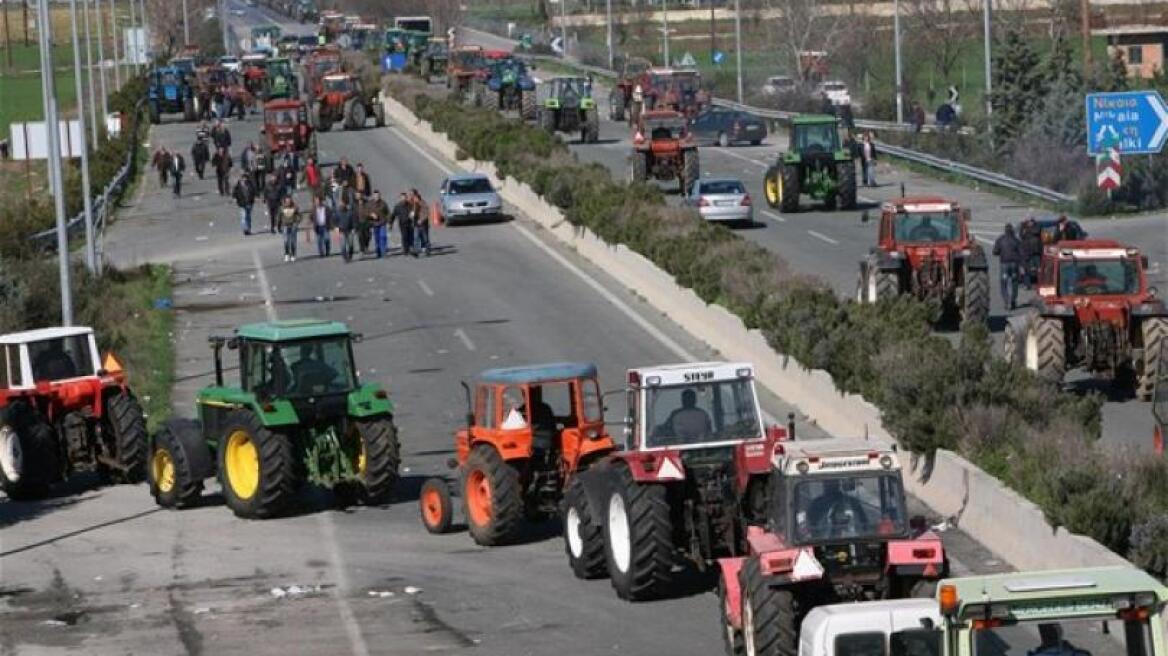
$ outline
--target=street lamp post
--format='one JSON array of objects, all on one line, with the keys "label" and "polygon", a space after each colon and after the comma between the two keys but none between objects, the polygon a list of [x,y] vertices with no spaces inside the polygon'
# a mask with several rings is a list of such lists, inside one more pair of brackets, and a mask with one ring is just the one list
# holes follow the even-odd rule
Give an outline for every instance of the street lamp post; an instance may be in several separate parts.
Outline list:
[{"label": "street lamp post", "polygon": [[608,53],[608,67],[611,71],[615,66],[614,56],[613,29],[612,14],[612,0],[606,0],[606,41]]},{"label": "street lamp post", "polygon": [[60,144],[59,125],[55,95],[54,76],[51,58],[51,26],[48,0],[40,0],[37,11],[39,27],[38,36],[41,64],[42,92],[46,109],[45,121],[48,145],[48,166],[51,178],[56,180],[54,195],[62,315],[61,322],[63,326],[72,326],[73,319],[68,244],[68,237],[66,227]]},{"label": "street lamp post", "polygon": [[129,50],[125,47],[127,41],[123,40],[123,53],[129,52],[133,66],[136,75],[139,71],[139,67],[137,61],[137,45],[138,39],[136,31],[135,33],[136,13],[135,0],[128,0],[129,8],[129,33],[133,40]]},{"label": "street lamp post", "polygon": [[99,66],[99,75],[103,123],[109,115],[108,106],[108,97],[105,65],[103,25],[103,20],[101,10],[101,0],[95,0],[97,32],[97,43]]},{"label": "street lamp post", "polygon": [[740,105],[744,102],[742,53],[741,36],[741,25],[740,0],[735,0],[735,27],[736,49],[736,66],[737,88],[737,101]]},{"label": "street lamp post", "polygon": [[187,0],[182,0],[183,27],[184,39],[184,45],[190,43],[190,41],[188,11],[188,5]]},{"label": "street lamp post", "polygon": [[899,0],[894,0],[894,41],[895,75],[895,87],[896,119],[897,123],[903,123],[903,111],[904,107],[901,50]]},{"label": "street lamp post", "polygon": [[991,0],[983,0],[984,60],[985,90],[985,105],[987,121],[988,126],[992,113],[992,104],[991,100],[992,80],[991,48],[992,34],[992,13]]},{"label": "street lamp post", "polygon": [[664,66],[669,67],[671,62],[670,55],[669,32],[668,15],[668,0],[662,0],[662,18],[663,26],[662,28],[663,36]]},{"label": "street lamp post", "polygon": [[97,107],[94,74],[91,32],[90,31],[89,0],[83,0],[83,8],[86,51],[86,68],[88,81],[90,124],[92,142],[96,148],[98,141]]},{"label": "street lamp post", "polygon": [[[78,33],[77,0],[70,0],[71,34],[72,38],[75,87],[78,106],[79,144],[81,163],[82,191],[86,241],[86,265],[92,274],[97,270],[89,168],[88,147],[85,128],[85,117],[80,60],[80,46]],[[67,252],[61,256],[67,258]]]},{"label": "street lamp post", "polygon": [[[118,45],[118,26],[116,17],[117,11],[117,0],[110,0],[110,25],[112,44],[112,53],[115,82],[115,90],[121,89],[121,68],[122,62],[119,56]],[[124,42],[123,44],[123,55],[124,53]]]}]

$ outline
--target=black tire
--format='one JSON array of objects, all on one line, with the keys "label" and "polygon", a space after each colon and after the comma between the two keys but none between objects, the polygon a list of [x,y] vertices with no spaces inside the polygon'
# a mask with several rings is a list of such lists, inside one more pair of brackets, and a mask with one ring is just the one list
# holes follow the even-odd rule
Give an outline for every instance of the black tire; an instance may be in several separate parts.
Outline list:
[{"label": "black tire", "polygon": [[420,77],[427,83],[431,83],[431,71],[432,67],[431,63],[429,59],[423,59],[420,69]]},{"label": "black tire", "polygon": [[535,90],[529,91],[520,91],[521,97],[521,119],[525,121],[530,121],[535,119],[537,109],[535,95]]},{"label": "black tire", "polygon": [[757,558],[747,558],[740,573],[740,588],[742,592],[742,609],[744,644],[744,651],[752,656],[796,656],[798,645],[798,621],[795,597],[791,589],[770,587],[763,575]]},{"label": "black tire", "polygon": [[629,122],[630,126],[635,126],[638,124],[640,116],[643,110],[643,102],[633,101],[630,106],[629,113]]},{"label": "black tire", "polygon": [[386,118],[384,106],[378,98],[373,101],[373,112],[375,119],[375,127],[380,128],[385,127],[386,123]]},{"label": "black tire", "polygon": [[472,86],[471,97],[471,105],[475,108],[480,108],[484,106],[485,102],[485,90],[482,85],[478,83],[474,83]]},{"label": "black tire", "polygon": [[1024,366],[1025,362],[1025,356],[1024,347],[1026,339],[1026,329],[1022,325],[1012,321],[1007,321],[1004,331],[1003,340],[1003,358],[1007,363]]},{"label": "black tire", "polygon": [[597,143],[599,140],[599,118],[597,109],[595,107],[585,111],[585,121],[582,138],[585,143]]},{"label": "black tire", "polygon": [[550,134],[554,134],[556,130],[556,124],[554,111],[542,107],[538,112],[538,120],[540,127]]},{"label": "black tire", "polygon": [[[227,505],[239,518],[262,519],[277,516],[286,509],[293,497],[297,488],[296,465],[291,439],[287,435],[269,429],[262,424],[254,413],[248,410],[237,410],[230,415],[218,444],[219,473],[224,497]],[[246,476],[250,473],[231,466],[228,455],[232,448],[230,443],[233,438],[248,441],[254,449],[257,463],[254,488],[249,495],[246,479],[238,481],[234,479],[232,473],[237,471]]]},{"label": "black tire", "polygon": [[990,308],[990,290],[989,273],[987,269],[966,269],[965,273],[963,302],[961,317],[964,322],[977,323],[984,323],[988,320]]},{"label": "black tire", "polygon": [[850,210],[855,209],[857,202],[857,189],[856,168],[854,160],[849,160],[842,162],[838,162],[836,170],[838,188],[837,186],[838,206],[845,210]]},{"label": "black tire", "polygon": [[449,532],[453,521],[453,504],[449,488],[445,480],[437,478],[430,478],[425,481],[419,493],[419,502],[420,516],[423,524],[430,534],[441,534]]},{"label": "black tire", "polygon": [[683,159],[683,163],[681,179],[681,193],[686,196],[692,186],[700,177],[700,164],[699,151],[696,149],[689,149],[683,151],[682,155]]},{"label": "black tire", "polygon": [[1147,401],[1152,399],[1157,379],[1168,366],[1165,359],[1168,354],[1165,350],[1168,339],[1168,318],[1158,317],[1150,317],[1142,320],[1140,326],[1143,347],[1142,362],[1138,363],[1137,395],[1140,400]]},{"label": "black tire", "polygon": [[720,575],[718,591],[720,614],[720,622],[726,656],[746,656],[746,652],[743,632],[731,624],[728,613],[727,588],[724,577]]},{"label": "black tire", "polygon": [[861,302],[868,303],[876,303],[887,300],[895,299],[900,294],[899,273],[894,270],[882,270],[870,264],[867,270],[867,277],[861,276],[856,298]]},{"label": "black tire", "polygon": [[616,122],[623,121],[625,117],[625,100],[623,91],[619,88],[615,88],[610,92],[609,99],[609,116],[610,120]]},{"label": "black tire", "polygon": [[155,125],[160,124],[160,112],[158,106],[155,104],[151,104],[148,111],[149,115],[150,122]]},{"label": "black tire", "polygon": [[143,410],[137,398],[128,391],[122,391],[106,397],[104,413],[105,424],[102,429],[108,432],[113,439],[114,455],[121,468],[116,475],[119,482],[135,484],[145,480],[148,444],[148,435]]},{"label": "black tire", "polygon": [[647,180],[647,171],[648,153],[635,151],[632,155],[631,170],[630,178],[633,183],[644,182]]},{"label": "black tire", "polygon": [[313,129],[319,131],[328,131],[331,125],[327,126],[324,124],[322,103],[318,101],[312,103],[310,114],[310,119]]},{"label": "black tire", "polygon": [[607,574],[604,537],[602,527],[597,523],[582,482],[577,476],[569,484],[564,496],[563,530],[565,549],[571,569],[576,577],[584,580],[601,578]]},{"label": "black tire", "polygon": [[361,501],[370,504],[381,504],[388,501],[399,479],[400,455],[400,446],[392,417],[385,415],[376,417],[357,420],[353,422],[362,444],[365,464],[364,471],[359,473],[362,485]]},{"label": "black tire", "polygon": [[[463,493],[468,529],[475,542],[483,546],[493,546],[507,543],[514,540],[521,525],[524,509],[524,503],[518,471],[504,460],[494,448],[480,444],[472,450],[466,462],[466,472],[463,478]],[[475,483],[488,485],[489,510],[484,514],[475,510],[474,503],[477,497],[469,488]],[[475,480],[480,475],[482,480]]]},{"label": "black tire", "polygon": [[0,463],[0,487],[12,501],[33,500],[45,497],[49,492],[51,485],[61,479],[62,470],[56,437],[51,424],[35,409],[23,401],[12,401],[6,409],[0,422],[0,430],[5,433],[0,447],[10,451],[3,454]]},{"label": "black tire", "polygon": [[799,167],[782,165],[780,169],[782,184],[780,188],[780,211],[786,213],[794,213],[799,211],[799,197],[801,192],[799,181]]},{"label": "black tire", "polygon": [[619,466],[613,472],[613,488],[603,515],[606,519],[603,525],[607,569],[614,589],[619,597],[631,601],[639,601],[661,596],[671,583],[671,570],[673,562],[672,527],[665,486],[658,484],[638,484],[626,466]]},{"label": "black tire", "polygon": [[185,122],[192,122],[196,120],[196,113],[193,98],[186,98],[183,103],[183,114]]},{"label": "black tire", "polygon": [[1066,370],[1066,359],[1065,336],[1063,322],[1058,318],[1036,317],[1029,327],[1024,351],[1027,367],[1046,380],[1057,383],[1061,382]]},{"label": "black tire", "polygon": [[159,506],[167,508],[181,508],[193,505],[199,498],[203,489],[203,480],[193,474],[191,457],[168,421],[155,435],[150,455],[147,479],[151,494]]},{"label": "black tire", "polygon": [[781,199],[779,190],[780,180],[780,167],[776,165],[771,165],[764,175],[764,197],[769,207],[774,208],[778,207]]}]

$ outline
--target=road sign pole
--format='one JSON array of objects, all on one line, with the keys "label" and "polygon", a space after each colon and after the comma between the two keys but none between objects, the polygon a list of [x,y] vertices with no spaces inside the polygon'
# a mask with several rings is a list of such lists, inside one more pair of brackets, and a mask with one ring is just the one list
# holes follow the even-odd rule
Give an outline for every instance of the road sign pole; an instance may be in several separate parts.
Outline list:
[{"label": "road sign pole", "polygon": [[896,119],[897,123],[903,123],[903,91],[900,29],[900,23],[899,0],[895,0],[894,5],[894,48],[895,70],[895,82],[896,90],[895,94],[896,112]]},{"label": "road sign pole", "polygon": [[109,114],[108,107],[108,102],[107,79],[105,67],[105,58],[104,49],[103,20],[101,6],[101,0],[95,0],[97,36],[98,67],[100,87],[102,114],[102,122],[104,123]]},{"label": "road sign pole", "polygon": [[96,149],[98,142],[98,131],[97,108],[93,61],[92,42],[90,29],[89,0],[83,0],[83,11],[86,49],[86,66],[89,97],[90,127],[93,145]]},{"label": "road sign pole", "polygon": [[188,10],[188,4],[187,0],[182,0],[183,27],[184,37],[184,45],[189,44],[190,41]]},{"label": "road sign pole", "polygon": [[735,22],[736,56],[737,102],[741,105],[744,101],[743,74],[742,52],[740,0],[735,0]]},{"label": "road sign pole", "polygon": [[54,194],[61,302],[61,322],[63,326],[70,326],[73,322],[73,315],[67,230],[66,226],[59,129],[51,53],[51,24],[48,0],[40,0],[37,10],[39,27],[38,33],[41,56],[42,80],[42,92],[45,98],[46,114],[45,119],[48,147],[48,165],[50,173],[56,181],[56,189]]},{"label": "road sign pole", "polygon": [[614,70],[614,50],[613,31],[612,8],[612,0],[606,0],[606,42],[608,54],[608,69]]}]

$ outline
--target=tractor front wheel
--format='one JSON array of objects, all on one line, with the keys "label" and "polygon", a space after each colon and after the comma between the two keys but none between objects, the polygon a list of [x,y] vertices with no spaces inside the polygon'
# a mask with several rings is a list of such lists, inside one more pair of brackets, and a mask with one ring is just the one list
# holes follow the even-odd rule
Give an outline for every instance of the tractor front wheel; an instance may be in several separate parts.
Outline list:
[{"label": "tractor front wheel", "polygon": [[964,322],[975,323],[985,323],[988,319],[990,308],[990,294],[989,273],[987,269],[966,269],[964,283],[963,303],[961,317]]},{"label": "tractor front wheel", "polygon": [[426,480],[421,489],[419,496],[420,515],[424,526],[432,534],[443,534],[450,530],[453,519],[453,506],[449,487],[444,479],[436,478],[431,478]]},{"label": "tractor front wheel", "polygon": [[1152,399],[1157,379],[1161,373],[1168,367],[1168,354],[1165,350],[1168,339],[1168,319],[1160,317],[1145,318],[1140,325],[1143,345],[1142,360],[1138,368],[1139,373],[1137,395],[1140,400],[1147,401]]},{"label": "tractor front wheel", "polygon": [[356,457],[355,468],[363,488],[362,501],[371,504],[385,503],[390,497],[399,478],[400,448],[395,425],[389,415],[354,421],[356,435],[359,439],[359,450]]},{"label": "tractor front wheel", "polygon": [[1027,331],[1026,328],[1015,321],[1008,320],[1004,329],[1003,344],[1003,357],[1006,362],[1010,364],[1024,364],[1025,360],[1025,348]]},{"label": "tractor front wheel", "polygon": [[666,488],[660,484],[638,484],[627,467],[619,467],[614,474],[613,489],[606,508],[605,536],[606,562],[612,585],[620,598],[632,601],[638,601],[660,596],[671,582],[671,572],[673,563],[672,526]]},{"label": "tractor front wheel", "polygon": [[540,127],[550,134],[554,134],[556,130],[556,126],[555,115],[553,111],[545,108],[538,111],[538,120]]},{"label": "tractor front wheel", "polygon": [[565,506],[563,531],[565,543],[565,550],[574,575],[581,579],[594,579],[603,577],[606,573],[604,540],[602,528],[596,521],[582,482],[577,476],[569,483],[564,500]]},{"label": "tractor front wheel", "polygon": [[618,122],[624,120],[625,116],[625,97],[623,92],[619,87],[614,89],[610,92],[609,99],[609,117],[611,121]]},{"label": "tractor front wheel", "polygon": [[252,411],[240,410],[232,413],[219,443],[219,470],[226,504],[240,518],[269,518],[277,515],[287,507],[297,490],[296,467],[291,440],[288,436],[265,427]]},{"label": "tractor front wheel", "polygon": [[136,397],[127,391],[121,391],[111,395],[106,399],[104,413],[105,426],[103,427],[113,439],[115,457],[119,466],[118,480],[125,483],[139,483],[145,478],[148,443],[148,437],[143,410]]},{"label": "tractor front wheel", "polygon": [[485,445],[474,447],[467,460],[463,496],[469,532],[476,543],[486,547],[507,543],[515,538],[522,520],[524,505],[518,471],[504,460],[495,448]]},{"label": "tractor front wheel", "polygon": [[799,209],[799,200],[800,190],[799,169],[795,166],[780,166],[779,173],[778,200],[780,211],[786,213],[796,213]]},{"label": "tractor front wheel", "polygon": [[324,110],[322,103],[318,101],[313,103],[311,109],[311,122],[314,130],[326,132],[331,128],[331,123],[325,123]]},{"label": "tractor front wheel", "polygon": [[845,210],[850,210],[855,209],[857,202],[857,192],[856,167],[854,161],[850,159],[846,161],[838,162],[836,170],[838,205]]},{"label": "tractor front wheel", "polygon": [[754,656],[796,656],[798,645],[798,623],[796,601],[793,592],[789,589],[769,586],[763,574],[757,558],[748,558],[740,573],[740,588],[743,594],[741,612],[745,653]]},{"label": "tractor front wheel", "polygon": [[152,102],[149,106],[149,118],[151,123],[156,125],[160,123],[161,114],[158,105]]},{"label": "tractor front wheel", "polygon": [[379,99],[375,99],[372,104],[374,117],[375,117],[375,126],[382,129],[386,124],[386,118],[384,105]]},{"label": "tractor front wheel", "polygon": [[728,592],[724,577],[720,575],[718,593],[721,610],[720,615],[725,652],[727,656],[746,656],[744,638],[742,630],[731,623],[729,611],[731,602],[727,597]]},{"label": "tractor front wheel", "polygon": [[585,111],[585,116],[584,127],[582,131],[582,141],[585,143],[597,143],[599,139],[599,123],[598,110],[594,107]]},{"label": "tractor front wheel", "polygon": [[536,105],[535,90],[525,92],[521,91],[521,119],[525,121],[535,120],[537,107]]},{"label": "tractor front wheel", "polygon": [[778,166],[773,165],[769,167],[764,175],[764,197],[769,207],[774,208],[778,207],[780,200],[781,172]]},{"label": "tractor front wheel", "polygon": [[154,438],[153,450],[150,454],[148,471],[148,482],[151,494],[159,506],[167,508],[184,507],[192,505],[200,496],[203,488],[202,479],[194,475],[193,469],[192,454],[188,453],[183,442],[169,423],[161,428]]},{"label": "tractor front wheel", "polygon": [[14,401],[8,406],[0,423],[0,487],[11,500],[31,500],[41,498],[48,494],[50,485],[59,479],[61,470],[55,436],[51,425],[33,408],[21,401]]},{"label": "tractor front wheel", "polygon": [[1035,317],[1028,327],[1024,349],[1025,363],[1026,367],[1048,381],[1058,383],[1062,381],[1066,367],[1066,359],[1065,336],[1063,322],[1057,318]]}]

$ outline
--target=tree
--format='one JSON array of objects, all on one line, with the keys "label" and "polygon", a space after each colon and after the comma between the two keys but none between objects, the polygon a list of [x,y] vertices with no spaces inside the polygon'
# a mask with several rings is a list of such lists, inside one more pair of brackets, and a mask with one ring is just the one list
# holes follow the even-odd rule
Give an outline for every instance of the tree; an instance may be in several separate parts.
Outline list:
[{"label": "tree", "polygon": [[942,85],[955,84],[954,73],[968,43],[968,37],[973,31],[968,15],[959,5],[957,0],[911,0],[906,3],[907,31],[908,40],[914,50],[923,60],[928,62]]},{"label": "tree", "polygon": [[993,56],[994,83],[990,101],[993,111],[993,125],[996,142],[1000,149],[1007,147],[1027,126],[1031,119],[1042,107],[1046,86],[1046,73],[1041,66],[1040,58],[1017,27],[1007,29],[1001,43],[997,44]]},{"label": "tree", "polygon": [[789,69],[802,81],[807,77],[800,63],[800,52],[812,50],[826,50],[830,57],[835,51],[845,31],[847,13],[837,10],[840,5],[823,0],[763,0],[764,9],[778,9],[782,18],[765,23],[770,43],[778,43],[789,63]]}]

